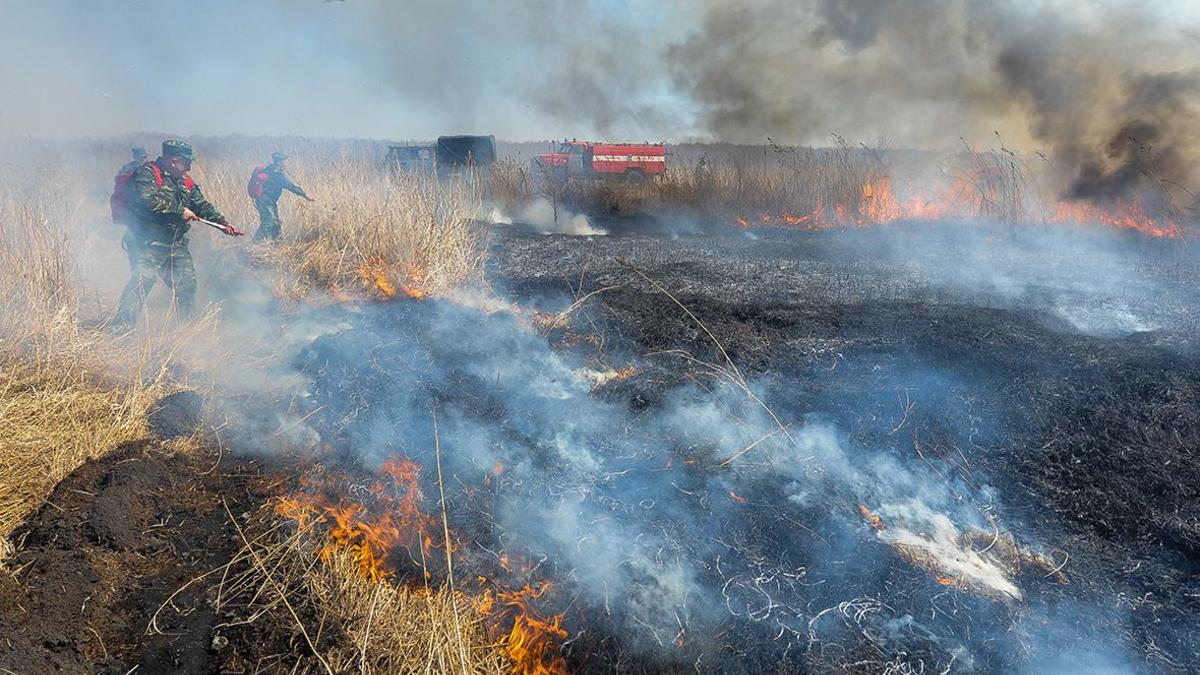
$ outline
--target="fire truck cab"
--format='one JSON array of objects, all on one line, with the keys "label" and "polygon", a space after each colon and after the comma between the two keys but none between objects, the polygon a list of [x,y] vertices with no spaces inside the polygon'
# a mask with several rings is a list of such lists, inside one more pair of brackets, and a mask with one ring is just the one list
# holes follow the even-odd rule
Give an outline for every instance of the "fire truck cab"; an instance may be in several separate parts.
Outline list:
[{"label": "fire truck cab", "polygon": [[562,142],[557,151],[537,156],[532,160],[532,168],[535,174],[559,179],[605,177],[621,177],[634,182],[665,173],[666,166],[665,144],[599,143],[571,140]]}]

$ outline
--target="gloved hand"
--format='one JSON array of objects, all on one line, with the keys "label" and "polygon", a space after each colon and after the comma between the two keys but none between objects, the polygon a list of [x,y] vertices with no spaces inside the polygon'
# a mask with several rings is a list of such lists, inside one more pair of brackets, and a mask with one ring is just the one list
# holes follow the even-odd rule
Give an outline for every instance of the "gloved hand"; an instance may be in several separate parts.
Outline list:
[{"label": "gloved hand", "polygon": [[182,213],[182,217],[185,222],[190,222],[198,219],[198,217],[193,211],[186,207],[184,207]]},{"label": "gloved hand", "polygon": [[244,236],[244,231],[238,230],[233,224],[229,223],[225,223],[223,230],[224,233],[230,236]]}]

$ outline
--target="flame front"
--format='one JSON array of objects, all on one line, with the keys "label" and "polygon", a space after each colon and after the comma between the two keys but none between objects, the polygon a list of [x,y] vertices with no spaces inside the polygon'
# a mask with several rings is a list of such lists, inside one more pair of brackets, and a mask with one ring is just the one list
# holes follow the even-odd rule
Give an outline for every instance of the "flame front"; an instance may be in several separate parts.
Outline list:
[{"label": "flame front", "polygon": [[277,514],[294,521],[303,528],[314,523],[327,524],[327,541],[320,552],[321,559],[327,561],[337,554],[348,551],[363,576],[375,582],[383,581],[391,575],[391,557],[398,548],[407,548],[411,555],[427,560],[436,559],[430,554],[435,545],[428,533],[437,531],[436,521],[421,510],[422,494],[419,483],[420,466],[406,458],[391,458],[383,464],[380,471],[383,477],[366,487],[371,499],[366,503],[349,502],[343,497],[331,496],[340,494],[346,482],[344,474],[332,474],[320,480],[307,480],[303,491],[277,500],[274,507]]},{"label": "flame front", "polygon": [[[956,219],[963,220],[1027,216],[1031,221],[1043,220],[1057,224],[1084,227],[1093,226],[1134,231],[1150,237],[1174,239],[1182,235],[1179,225],[1169,218],[1156,218],[1146,210],[1140,199],[1112,203],[1105,206],[1081,202],[1059,202],[1044,214],[1020,213],[1023,209],[1014,206],[1008,209],[997,204],[998,198],[993,192],[1003,193],[1003,189],[994,190],[988,187],[1002,181],[1004,177],[996,175],[995,167],[986,167],[960,176],[945,190],[932,197],[916,196],[906,199],[898,199],[888,175],[871,176],[858,193],[828,208],[820,197],[812,212],[799,214],[793,211],[763,212],[757,220],[764,227],[799,229],[813,232],[838,228],[874,226],[910,220],[934,221]],[[753,224],[741,214],[733,219],[739,227],[748,228]]]},{"label": "flame front", "polygon": [[562,625],[563,615],[557,614],[548,618],[541,615],[531,605],[531,601],[541,598],[552,586],[548,581],[534,586],[527,585],[517,591],[497,593],[498,603],[514,615],[512,629],[502,641],[504,650],[513,663],[513,672],[532,675],[554,675],[566,673],[566,661],[558,652],[558,646],[569,635]]},{"label": "flame front", "polygon": [[425,268],[418,266],[411,266],[404,275],[404,280],[397,283],[393,281],[394,273],[387,260],[380,256],[375,256],[361,263],[358,268],[358,274],[366,286],[377,293],[382,298],[387,299],[394,298],[402,292],[409,298],[420,300],[429,297],[429,274]]},{"label": "flame front", "polygon": [[1047,218],[1052,222],[1063,224],[1097,224],[1115,229],[1130,230],[1152,237],[1174,239],[1182,235],[1177,224],[1169,220],[1159,223],[1144,210],[1140,199],[1135,199],[1129,202],[1116,202],[1106,209],[1093,204],[1080,202],[1064,202],[1057,205]]},{"label": "flame front", "polygon": [[864,505],[859,505],[859,513],[865,518],[872,527],[877,530],[881,530],[885,529],[885,525],[880,517]]},{"label": "flame front", "polygon": [[397,295],[397,290],[388,277],[386,261],[381,257],[374,257],[361,263],[358,268],[358,273],[360,277],[369,288],[377,292],[381,297],[390,298]]},{"label": "flame front", "polygon": [[[273,501],[274,512],[301,527],[325,534],[317,556],[326,564],[336,556],[347,553],[355,563],[355,572],[374,583],[396,583],[399,564],[393,557],[397,550],[408,549],[414,567],[423,570],[427,582],[442,555],[432,555],[436,547],[431,533],[441,534],[441,523],[422,510],[423,496],[420,485],[421,466],[409,458],[396,456],[382,463],[376,479],[363,484],[340,472],[321,472],[315,477],[301,477],[301,490]],[[568,635],[562,613],[547,617],[533,606],[553,587],[549,581],[528,582],[515,590],[505,590],[487,577],[478,576],[479,584],[488,587],[473,598],[477,610],[501,636],[496,645],[512,663],[512,673],[554,675],[566,672],[566,662],[559,648]],[[502,553],[493,567],[501,579],[530,577],[536,567],[528,561],[514,565],[507,553]],[[451,532],[448,553],[463,556],[468,565],[471,557],[459,549]],[[502,475],[505,467],[498,461],[488,477]],[[343,496],[354,483],[355,501]]]}]

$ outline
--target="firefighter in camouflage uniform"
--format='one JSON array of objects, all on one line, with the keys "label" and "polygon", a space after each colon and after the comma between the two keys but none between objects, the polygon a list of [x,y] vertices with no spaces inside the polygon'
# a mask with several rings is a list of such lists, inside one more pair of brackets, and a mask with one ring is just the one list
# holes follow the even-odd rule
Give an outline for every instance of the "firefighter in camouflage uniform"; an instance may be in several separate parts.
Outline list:
[{"label": "firefighter in camouflage uniform", "polygon": [[227,235],[241,234],[204,196],[199,187],[187,174],[195,157],[191,145],[179,140],[163,141],[161,156],[138,167],[132,176],[127,193],[128,213],[127,230],[122,244],[129,255],[131,278],[123,291],[114,324],[131,325],[141,315],[147,295],[154,285],[157,274],[173,292],[175,310],[180,318],[193,314],[197,281],[187,239],[192,220],[203,219],[222,226]]},{"label": "firefighter in camouflage uniform", "polygon": [[146,161],[147,152],[143,147],[139,146],[131,148],[132,160],[121,167],[114,178],[114,188],[113,197],[109,200],[112,212],[112,219],[114,223],[123,225],[128,223],[129,200],[127,194],[133,175]]},{"label": "firefighter in camouflage uniform", "polygon": [[311,202],[315,200],[311,197],[289,177],[286,171],[285,163],[288,157],[279,151],[271,155],[272,164],[254,169],[247,187],[248,192],[260,216],[260,225],[253,238],[255,242],[278,239],[281,235],[281,222],[278,210],[278,202],[284,189]]},{"label": "firefighter in camouflage uniform", "polygon": [[131,148],[131,152],[132,160],[126,164],[119,170],[118,175],[131,174],[140,166],[146,162],[147,152],[143,147],[138,146]]}]

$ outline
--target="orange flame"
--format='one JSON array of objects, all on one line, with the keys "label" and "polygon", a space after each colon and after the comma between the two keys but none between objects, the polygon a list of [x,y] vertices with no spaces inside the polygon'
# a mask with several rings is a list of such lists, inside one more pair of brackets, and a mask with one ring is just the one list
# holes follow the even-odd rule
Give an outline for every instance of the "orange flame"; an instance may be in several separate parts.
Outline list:
[{"label": "orange flame", "polygon": [[423,497],[419,484],[420,465],[406,458],[395,457],[384,462],[379,471],[384,478],[367,486],[368,499],[365,503],[349,502],[343,497],[333,498],[329,494],[340,494],[344,475],[334,474],[319,480],[303,481],[306,491],[280,498],[274,504],[275,512],[303,527],[316,523],[326,526],[327,541],[320,552],[321,559],[327,561],[334,555],[347,551],[356,564],[360,574],[374,582],[383,581],[391,575],[391,556],[399,546],[418,552],[426,559],[432,559],[433,542],[428,532],[437,531],[436,522],[421,509]]},{"label": "orange flame", "polygon": [[[274,512],[304,528],[322,528],[326,539],[319,553],[320,559],[327,562],[334,555],[349,554],[359,574],[375,583],[388,582],[394,575],[391,557],[398,548],[407,547],[411,553],[419,549],[423,568],[439,559],[431,554],[434,544],[430,532],[441,532],[441,524],[421,510],[420,465],[405,457],[396,456],[384,462],[378,470],[379,478],[356,493],[357,502],[334,496],[343,494],[351,480],[345,473],[331,472],[300,477],[301,491],[278,498],[273,503]],[[511,591],[484,589],[473,599],[478,612],[496,622],[512,622],[498,642],[498,648],[511,661],[513,674],[557,675],[566,673],[566,662],[561,653],[561,644],[568,636],[561,613],[546,617],[533,605],[551,589],[551,582],[543,581]],[[511,562],[507,552],[498,557],[499,568],[507,575],[519,574],[528,577],[536,566],[530,561]],[[494,476],[502,474],[505,468],[498,461],[493,469]],[[480,586],[491,584],[489,578],[478,576]],[[453,553],[457,548],[452,536],[447,544]]]},{"label": "orange flame", "polygon": [[400,288],[410,298],[418,300],[425,299],[429,294],[425,291],[415,286],[408,284],[401,284]]},{"label": "orange flame", "polygon": [[[935,198],[913,197],[904,201],[896,196],[889,175],[872,176],[862,186],[859,194],[836,204],[829,210],[819,198],[815,208],[809,213],[800,215],[787,210],[777,215],[768,212],[762,213],[759,220],[763,226],[801,229],[807,231],[819,231],[843,227],[863,227],[910,220],[976,219],[988,215],[990,201],[979,186],[994,179],[990,170],[986,168],[959,177],[949,188]],[[1169,219],[1156,218],[1145,210],[1140,200],[1136,198],[1128,202],[1119,202],[1103,207],[1094,204],[1078,202],[1062,202],[1055,205],[1044,218],[1051,223],[1081,226],[1098,226],[1135,231],[1151,237],[1176,238],[1182,236],[1178,224]],[[739,214],[734,220],[739,227],[751,227],[751,222]]]},{"label": "orange flame", "polygon": [[414,266],[409,268],[407,275],[407,282],[401,284],[401,289],[409,298],[420,300],[429,297],[428,286],[428,271],[419,266]]},{"label": "orange flame", "polygon": [[358,274],[371,290],[375,290],[383,299],[392,298],[402,292],[408,297],[419,300],[429,297],[428,284],[428,272],[420,266],[413,266],[408,269],[405,280],[398,284],[393,282],[392,271],[387,260],[381,256],[374,256],[361,263],[358,268]]},{"label": "orange flame", "polygon": [[1140,199],[1136,198],[1129,202],[1118,202],[1105,209],[1094,204],[1078,202],[1064,202],[1057,205],[1047,219],[1054,223],[1079,225],[1096,224],[1116,229],[1131,230],[1156,238],[1177,238],[1181,234],[1177,224],[1170,220],[1160,223],[1144,211]]},{"label": "orange flame", "polygon": [[560,643],[567,638],[568,633],[562,625],[563,615],[557,614],[548,618],[543,616],[532,607],[531,601],[541,598],[551,587],[550,582],[542,582],[535,587],[527,584],[521,589],[510,592],[497,592],[498,602],[514,614],[513,624],[509,634],[501,640],[505,652],[513,664],[513,673],[541,675],[557,675],[566,673],[566,661],[558,652]]},{"label": "orange flame", "polygon": [[859,512],[869,523],[874,529],[879,530],[885,529],[885,525],[881,518],[864,505],[859,505]]},{"label": "orange flame", "polygon": [[358,273],[361,279],[368,284],[368,287],[376,291],[381,297],[388,298],[394,297],[397,293],[395,286],[388,277],[386,261],[381,257],[376,256],[361,263],[358,268]]},{"label": "orange flame", "polygon": [[952,587],[957,586],[957,580],[952,577],[941,575],[936,576],[936,582],[942,585]]},{"label": "orange flame", "polygon": [[730,491],[729,494],[731,498],[735,501],[740,504],[747,504],[747,499],[738,495],[734,491]]}]

